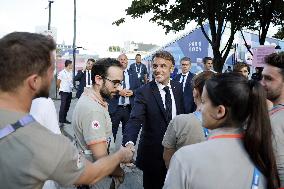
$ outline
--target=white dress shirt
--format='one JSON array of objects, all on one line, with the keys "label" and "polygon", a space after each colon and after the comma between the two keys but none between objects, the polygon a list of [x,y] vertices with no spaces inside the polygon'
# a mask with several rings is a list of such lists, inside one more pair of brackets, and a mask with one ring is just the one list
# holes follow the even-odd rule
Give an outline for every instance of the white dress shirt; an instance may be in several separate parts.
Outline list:
[{"label": "white dress shirt", "polygon": [[[172,104],[172,120],[176,115],[176,106],[174,97],[170,83],[170,80],[167,86],[169,87],[169,88],[171,96]],[[166,108],[165,102],[165,98],[166,92],[162,89],[164,89],[165,85],[161,85],[163,84],[156,82],[158,81],[155,81],[157,85],[162,99],[164,106],[165,110]]]},{"label": "white dress shirt", "polygon": [[72,71],[68,71],[65,69],[63,69],[63,70],[59,72],[58,77],[61,81],[59,89],[59,91],[66,92],[72,92],[73,84],[73,78]]},{"label": "white dress shirt", "polygon": [[[129,89],[130,88],[129,77],[128,70],[125,70],[124,73],[124,81],[126,86],[125,89]],[[122,97],[120,97],[119,100],[119,105],[127,105],[130,104],[130,100],[129,97],[125,97],[125,102],[126,103],[122,104],[121,99],[122,101]]]},{"label": "white dress shirt", "polygon": [[183,84],[182,82],[183,90],[184,91],[185,84],[188,76],[189,72],[188,72],[185,74],[182,73],[181,77],[179,82],[181,83],[183,78],[183,75],[185,75],[184,80]]},{"label": "white dress shirt", "polygon": [[50,130],[51,131],[56,134],[61,134],[59,127],[56,110],[54,103],[51,98],[47,98],[41,97],[33,100],[32,103],[30,111],[30,113],[35,119],[37,121],[43,126]]},{"label": "white dress shirt", "polygon": [[[91,88],[92,86],[91,72],[91,70],[87,70],[85,71],[86,75],[85,73],[86,77],[86,86],[87,88]],[[91,79],[90,80],[90,84],[88,84],[88,79]],[[89,78],[89,77],[90,77],[91,78]]]}]

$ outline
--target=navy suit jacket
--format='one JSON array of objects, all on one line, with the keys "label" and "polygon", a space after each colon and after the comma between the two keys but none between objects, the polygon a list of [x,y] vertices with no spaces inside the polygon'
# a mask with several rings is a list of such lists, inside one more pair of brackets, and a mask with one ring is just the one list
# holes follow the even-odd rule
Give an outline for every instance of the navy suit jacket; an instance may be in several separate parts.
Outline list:
[{"label": "navy suit jacket", "polygon": [[[127,72],[129,76],[129,83],[130,87],[129,89],[133,91],[133,95],[129,98],[131,107],[133,106],[134,102],[134,98],[136,89],[140,87],[140,83],[135,72],[130,71],[132,70],[127,70]],[[118,106],[120,94],[116,94],[112,99],[108,100],[108,105],[109,103],[108,109],[110,114],[112,114],[116,112]]]},{"label": "navy suit jacket", "polygon": [[[148,78],[148,74],[146,65],[142,63],[139,64],[141,64],[140,71],[141,74],[139,79],[141,84],[139,85],[143,85],[145,83],[144,78],[144,76],[146,73]],[[129,69],[132,73],[133,72],[137,73],[136,77],[137,76],[138,78],[138,73],[136,71],[136,67],[135,64],[137,63],[134,63],[130,65]]]},{"label": "navy suit jacket", "polygon": [[[136,94],[133,108],[131,112],[130,117],[125,129],[125,133],[123,137],[123,144],[129,141],[136,143],[137,138],[140,130],[143,125],[142,132],[140,138],[136,161],[136,165],[142,170],[153,170],[158,171],[165,168],[163,157],[163,147],[161,143],[170,120],[167,120],[166,112],[164,108],[163,102],[157,85],[154,79],[149,83],[136,90]],[[177,115],[184,113],[183,105],[182,88],[181,83],[174,81],[170,81],[171,86],[173,94],[175,99]]]},{"label": "navy suit jacket", "polygon": [[[191,84],[192,78],[196,75],[190,72],[189,71],[187,79],[185,83],[184,91],[183,91],[184,109],[186,114],[194,112],[196,109],[196,104],[194,103],[193,92],[193,88]],[[179,82],[182,74],[180,73],[173,79],[178,82]]]},{"label": "navy suit jacket", "polygon": [[84,72],[81,70],[80,69],[74,78],[75,81],[79,81],[79,83],[76,94],[76,98],[80,98],[80,97],[84,90],[84,87],[86,87],[86,71]]}]

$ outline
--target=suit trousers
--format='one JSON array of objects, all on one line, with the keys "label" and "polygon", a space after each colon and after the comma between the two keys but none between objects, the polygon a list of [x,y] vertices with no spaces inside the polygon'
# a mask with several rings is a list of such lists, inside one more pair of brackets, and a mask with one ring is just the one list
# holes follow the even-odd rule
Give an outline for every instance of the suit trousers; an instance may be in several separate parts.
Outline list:
[{"label": "suit trousers", "polygon": [[61,103],[59,113],[59,121],[60,123],[64,123],[66,121],[67,113],[69,110],[72,97],[72,92],[64,92],[60,91],[59,93],[61,97]]},{"label": "suit trousers", "polygon": [[165,166],[161,169],[158,170],[160,171],[154,170],[143,170],[143,185],[144,189],[162,189],[164,184],[165,179],[167,171],[166,167]]},{"label": "suit trousers", "polygon": [[109,116],[111,116],[112,124],[112,131],[114,139],[114,143],[116,141],[116,137],[118,130],[118,128],[121,121],[122,123],[122,134],[124,134],[125,126],[128,120],[129,120],[131,109],[131,105],[121,106],[123,105],[118,105],[117,110],[113,113]]}]

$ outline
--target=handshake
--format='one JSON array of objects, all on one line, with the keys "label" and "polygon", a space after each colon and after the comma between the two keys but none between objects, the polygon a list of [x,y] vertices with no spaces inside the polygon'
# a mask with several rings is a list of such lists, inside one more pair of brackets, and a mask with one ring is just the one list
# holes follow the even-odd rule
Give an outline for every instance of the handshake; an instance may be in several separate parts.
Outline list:
[{"label": "handshake", "polygon": [[121,163],[129,163],[133,162],[133,158],[135,150],[135,149],[134,145],[130,144],[127,144],[126,147],[121,146],[120,150],[117,152],[120,154],[121,158]]}]

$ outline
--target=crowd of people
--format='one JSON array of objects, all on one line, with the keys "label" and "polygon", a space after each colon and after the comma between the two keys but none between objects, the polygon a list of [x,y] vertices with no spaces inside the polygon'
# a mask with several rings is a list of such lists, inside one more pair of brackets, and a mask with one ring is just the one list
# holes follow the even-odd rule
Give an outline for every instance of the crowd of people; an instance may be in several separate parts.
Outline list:
[{"label": "crowd of people", "polygon": [[[107,189],[118,188],[123,183],[125,174],[122,165],[132,166],[134,164],[143,171],[143,188],[148,189],[176,188],[195,189],[261,188],[276,189],[284,186],[284,53],[274,53],[265,57],[265,66],[249,78],[250,66],[244,63],[237,63],[223,73],[214,72],[214,59],[208,56],[203,59],[204,69],[196,74],[191,72],[191,59],[185,56],[180,60],[181,72],[170,78],[175,66],[175,60],[172,54],[166,51],[158,51],[153,54],[152,59],[153,80],[149,81],[147,68],[141,61],[141,55],[137,54],[135,58],[136,62],[129,66],[127,54],[120,54],[117,59],[103,58],[98,60],[88,59],[85,68],[77,73],[74,79],[80,83],[76,94],[77,100],[71,121],[66,119],[72,96],[73,82],[71,61],[66,60],[65,67],[58,75],[57,85],[61,99],[58,122],[54,105],[48,96],[55,66],[55,44],[53,40],[40,34],[21,32],[15,32],[0,38],[0,158],[0,188],[44,188],[73,185],[79,189]],[[61,134],[60,130],[66,123],[71,125],[74,131],[75,145]],[[120,149],[115,152],[110,149],[110,142],[118,142],[118,130],[120,123],[122,127],[122,142]],[[139,142],[137,153],[134,147]],[[140,140],[137,139],[141,129]],[[138,156],[133,160],[134,153]]]}]

